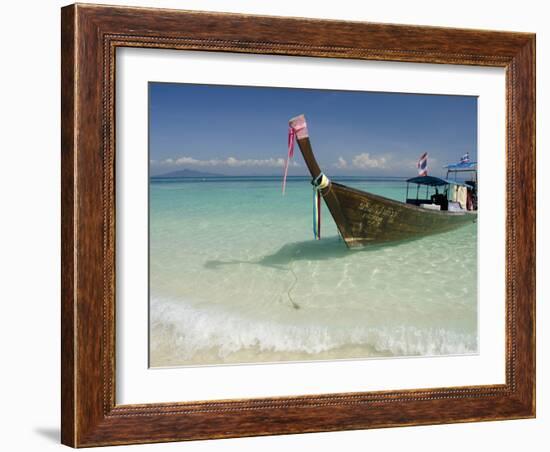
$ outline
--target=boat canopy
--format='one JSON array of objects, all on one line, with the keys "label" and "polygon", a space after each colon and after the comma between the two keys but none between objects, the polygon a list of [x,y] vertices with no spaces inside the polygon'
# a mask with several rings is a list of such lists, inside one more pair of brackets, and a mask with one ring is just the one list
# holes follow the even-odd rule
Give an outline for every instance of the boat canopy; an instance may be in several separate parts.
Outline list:
[{"label": "boat canopy", "polygon": [[420,185],[432,186],[455,185],[470,187],[469,185],[455,180],[444,179],[431,176],[419,176],[417,177],[411,178],[406,181],[408,183],[414,183]]},{"label": "boat canopy", "polygon": [[452,183],[446,180],[432,176],[419,176],[408,179],[406,182],[409,183],[414,183],[419,185],[436,186],[448,185],[448,184]]},{"label": "boat canopy", "polygon": [[459,163],[449,164],[444,166],[443,168],[445,168],[449,170],[461,171],[462,170],[475,170],[476,168],[477,162],[461,162]]}]

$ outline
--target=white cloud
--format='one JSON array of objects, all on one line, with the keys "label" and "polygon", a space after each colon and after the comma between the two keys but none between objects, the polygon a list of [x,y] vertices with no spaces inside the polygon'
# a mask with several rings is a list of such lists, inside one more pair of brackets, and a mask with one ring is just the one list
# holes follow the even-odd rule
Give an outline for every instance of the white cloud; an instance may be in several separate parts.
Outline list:
[{"label": "white cloud", "polygon": [[[345,171],[369,170],[380,171],[386,174],[402,175],[415,174],[417,170],[417,159],[412,159],[410,155],[405,159],[395,153],[388,152],[377,154],[373,154],[368,152],[364,152],[350,157],[339,156],[336,162],[332,163],[332,167]],[[437,159],[429,156],[428,160],[429,172],[438,169],[439,163]],[[412,151],[408,154],[417,155],[421,155],[421,152]]]},{"label": "white cloud", "polygon": [[336,167],[342,169],[344,169],[348,167],[348,163],[347,162],[341,155],[338,159],[338,162],[333,165]]},{"label": "white cloud", "polygon": [[369,153],[362,153],[353,157],[352,162],[354,167],[363,169],[370,168],[386,168],[387,161],[387,157],[372,158]]},{"label": "white cloud", "polygon": [[192,165],[197,164],[200,162],[198,160],[191,157],[181,157],[174,160],[175,159],[167,159],[164,161],[166,164],[170,164],[183,165],[189,164]]},{"label": "white cloud", "polygon": [[[157,163],[163,165],[187,166],[208,167],[221,167],[225,166],[230,167],[252,167],[275,168],[284,167],[285,159],[281,158],[253,159],[239,159],[231,156],[223,159],[216,158],[214,159],[199,159],[187,156],[176,158],[168,158]],[[296,167],[300,165],[294,160],[289,163],[289,166]],[[151,161],[152,165],[158,162],[155,161]]]}]

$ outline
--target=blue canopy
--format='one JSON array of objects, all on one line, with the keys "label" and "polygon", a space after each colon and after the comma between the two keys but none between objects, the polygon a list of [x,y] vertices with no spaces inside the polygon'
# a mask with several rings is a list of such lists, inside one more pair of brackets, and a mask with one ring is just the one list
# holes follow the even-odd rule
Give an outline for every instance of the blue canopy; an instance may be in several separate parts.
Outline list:
[{"label": "blue canopy", "polygon": [[443,168],[446,168],[452,170],[471,170],[475,169],[477,162],[461,162],[459,163],[449,164],[444,166]]},{"label": "blue canopy", "polygon": [[449,184],[450,182],[443,179],[431,176],[419,176],[408,179],[407,182],[413,183],[421,185],[436,186],[440,186]]},{"label": "blue canopy", "polygon": [[451,185],[451,184],[455,185],[459,185],[468,187],[468,185],[464,183],[457,181],[444,179],[432,176],[419,176],[408,179],[406,182],[409,183],[414,183],[419,185],[436,186]]}]

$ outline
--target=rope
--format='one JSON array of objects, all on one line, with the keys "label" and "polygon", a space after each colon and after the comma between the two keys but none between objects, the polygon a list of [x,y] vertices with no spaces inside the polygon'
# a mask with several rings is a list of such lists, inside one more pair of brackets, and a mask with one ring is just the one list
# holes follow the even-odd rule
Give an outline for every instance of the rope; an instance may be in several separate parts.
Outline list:
[{"label": "rope", "polygon": [[292,307],[297,310],[301,308],[300,307],[293,299],[291,295],[291,292],[294,288],[298,281],[298,279],[295,273],[291,267],[289,265],[288,269],[292,274],[294,277],[294,281],[289,288],[287,292],[287,295]]},{"label": "rope", "polygon": [[286,187],[286,182],[288,173],[289,163],[292,158],[293,158],[295,142],[296,142],[297,133],[304,129],[308,130],[305,121],[303,124],[294,126],[289,125],[288,134],[288,149],[287,156],[284,167],[284,172],[282,190],[282,194],[285,195]]}]

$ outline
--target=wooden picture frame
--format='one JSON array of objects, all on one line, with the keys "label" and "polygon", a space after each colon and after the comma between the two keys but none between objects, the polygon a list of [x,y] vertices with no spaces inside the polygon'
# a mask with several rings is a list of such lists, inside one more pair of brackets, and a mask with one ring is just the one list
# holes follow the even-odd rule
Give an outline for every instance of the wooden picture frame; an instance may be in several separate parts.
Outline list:
[{"label": "wooden picture frame", "polygon": [[[226,14],[77,4],[62,8],[62,381],[62,443],[76,447],[187,440],[461,422],[528,418],[535,417],[535,34]],[[502,67],[506,69],[506,383],[501,385],[460,387],[199,402],[180,402],[140,405],[116,405],[115,400],[115,120],[115,50],[119,47],[137,47],[428,63]]]}]

